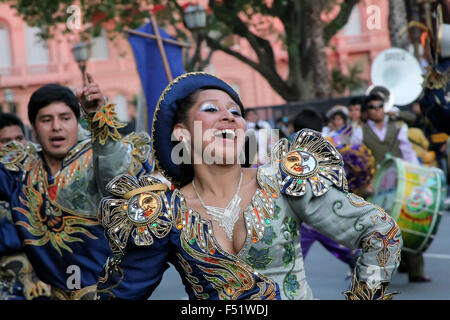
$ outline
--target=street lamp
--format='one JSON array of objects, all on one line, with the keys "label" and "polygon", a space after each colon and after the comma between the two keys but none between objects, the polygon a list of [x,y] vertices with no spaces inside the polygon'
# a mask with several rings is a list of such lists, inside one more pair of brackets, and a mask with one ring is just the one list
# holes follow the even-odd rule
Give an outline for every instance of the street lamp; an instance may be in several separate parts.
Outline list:
[{"label": "street lamp", "polygon": [[190,4],[192,5],[188,5],[184,11],[184,21],[186,26],[192,33],[192,35],[196,44],[194,53],[192,57],[188,57],[186,65],[187,70],[196,70],[198,69],[194,66],[202,59],[201,55],[201,51],[202,43],[204,39],[204,31],[206,27],[207,14],[205,8],[198,4],[194,5]]},{"label": "street lamp", "polygon": [[14,94],[12,90],[13,89],[8,88],[6,89],[5,90],[5,102],[6,100],[8,107],[9,105],[9,111],[13,113],[16,113],[14,99]]},{"label": "street lamp", "polygon": [[184,11],[184,20],[186,25],[189,30],[194,31],[200,30],[205,28],[206,26],[206,12],[205,8],[198,4],[196,5],[189,5]]},{"label": "street lamp", "polygon": [[78,64],[82,74],[83,82],[84,87],[86,84],[85,76],[86,66],[87,61],[89,58],[89,44],[86,42],[78,42],[73,45],[72,50],[73,55],[75,60]]}]

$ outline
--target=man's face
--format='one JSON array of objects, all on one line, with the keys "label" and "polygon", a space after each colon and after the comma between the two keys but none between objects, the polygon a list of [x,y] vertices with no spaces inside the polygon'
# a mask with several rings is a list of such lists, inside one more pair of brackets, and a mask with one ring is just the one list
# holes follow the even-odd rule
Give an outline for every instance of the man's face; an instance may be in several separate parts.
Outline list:
[{"label": "man's face", "polygon": [[39,110],[37,114],[33,129],[37,139],[41,146],[45,155],[50,158],[58,160],[62,160],[73,146],[77,143],[78,129],[78,121],[72,109],[63,102],[54,102]]},{"label": "man's face", "polygon": [[20,143],[25,144],[25,137],[24,132],[23,132],[21,127],[17,125],[11,125],[0,129],[0,148],[1,148],[6,144],[14,140]]},{"label": "man's face", "polygon": [[367,108],[368,119],[373,120],[371,121],[377,122],[384,121],[384,117],[385,115],[384,111],[383,106],[384,105],[382,100],[373,100],[368,103]]}]

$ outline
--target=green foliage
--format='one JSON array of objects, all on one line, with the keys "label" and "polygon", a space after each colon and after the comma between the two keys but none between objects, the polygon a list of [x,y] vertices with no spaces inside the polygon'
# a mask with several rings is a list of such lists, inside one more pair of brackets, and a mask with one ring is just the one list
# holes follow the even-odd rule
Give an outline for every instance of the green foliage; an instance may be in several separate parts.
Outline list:
[{"label": "green foliage", "polygon": [[[161,26],[171,26],[175,32],[175,37],[182,41],[189,42],[194,46],[188,57],[188,50],[185,50],[186,70],[200,70],[208,64],[213,52],[219,50],[234,57],[247,64],[261,74],[278,94],[288,101],[296,101],[308,95],[311,87],[308,83],[312,81],[311,73],[318,72],[310,57],[317,56],[314,50],[322,50],[326,48],[312,48],[311,43],[311,21],[319,21],[321,12],[327,12],[338,5],[342,8],[334,20],[327,23],[323,21],[323,36],[326,43],[340,29],[344,26],[353,7],[359,0],[340,1],[336,0],[276,0],[272,1],[260,0],[208,0],[208,29],[194,35],[184,27],[183,8],[176,0],[6,0],[0,0],[10,4],[30,26],[37,26],[41,28],[43,38],[48,38],[56,34],[61,25],[65,25],[70,15],[66,10],[73,4],[80,6],[83,26],[81,37],[85,39],[98,35],[102,28],[106,29],[108,38],[112,39],[123,32],[124,28],[136,29],[148,21],[150,8],[158,8],[156,18]],[[280,42],[287,51],[288,56],[289,72],[287,77],[279,75],[273,45],[276,40]],[[245,39],[256,55],[247,56],[234,49],[234,43]],[[279,19],[283,30],[276,30],[271,22],[265,22],[264,17],[269,21]],[[206,55],[197,48],[201,43],[206,44],[209,51]],[[338,79],[343,77],[334,70],[334,77]],[[66,27],[64,32],[73,32]],[[338,90],[343,90],[338,83]]]},{"label": "green foliage", "polygon": [[359,63],[349,66],[348,69],[349,70],[348,75],[343,74],[340,69],[333,68],[331,74],[331,84],[333,92],[339,94],[344,94],[348,90],[351,92],[357,91],[363,89],[367,85],[365,80],[361,79],[360,75],[363,71]]}]

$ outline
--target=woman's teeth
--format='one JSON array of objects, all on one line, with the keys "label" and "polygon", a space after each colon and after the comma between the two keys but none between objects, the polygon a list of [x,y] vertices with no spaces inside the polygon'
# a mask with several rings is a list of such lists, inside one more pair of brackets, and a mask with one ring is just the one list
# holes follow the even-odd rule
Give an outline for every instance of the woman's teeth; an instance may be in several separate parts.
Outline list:
[{"label": "woman's teeth", "polygon": [[234,130],[230,129],[226,129],[224,130],[218,130],[215,132],[215,136],[218,137],[220,137],[226,139],[230,139],[234,140],[236,136],[236,134]]}]

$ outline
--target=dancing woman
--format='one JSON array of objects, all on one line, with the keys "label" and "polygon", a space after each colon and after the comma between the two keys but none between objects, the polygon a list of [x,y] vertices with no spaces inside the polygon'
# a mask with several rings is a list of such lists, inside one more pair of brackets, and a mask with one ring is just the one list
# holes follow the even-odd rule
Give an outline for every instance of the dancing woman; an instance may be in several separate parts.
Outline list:
[{"label": "dancing woman", "polygon": [[306,279],[299,238],[299,224],[305,222],[335,240],[351,248],[363,248],[354,271],[352,288],[344,294],[349,299],[390,299],[392,294],[385,293],[391,277],[399,262],[399,255],[402,244],[400,232],[396,222],[381,209],[348,192],[341,157],[334,147],[317,132],[310,130],[301,130],[290,143],[283,138],[272,148],[271,163],[257,168],[241,168],[239,155],[244,143],[245,120],[242,102],[234,90],[222,80],[205,73],[187,73],[173,80],[161,95],[154,117],[152,132],[155,160],[159,169],[175,188],[167,192],[164,184],[149,176],[138,180],[128,175],[121,175],[112,180],[106,189],[113,195],[102,200],[99,212],[114,254],[106,263],[98,284],[98,298],[147,299],[160,282],[170,261],[180,274],[190,299],[312,299],[313,295]]}]

